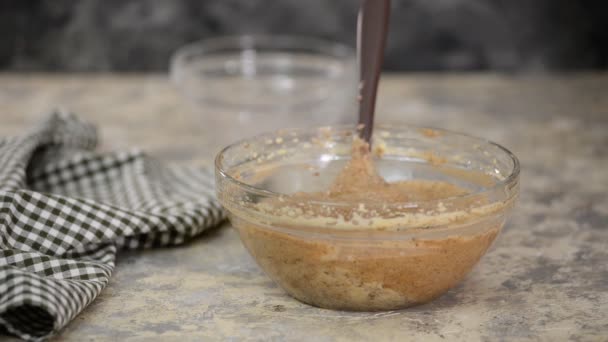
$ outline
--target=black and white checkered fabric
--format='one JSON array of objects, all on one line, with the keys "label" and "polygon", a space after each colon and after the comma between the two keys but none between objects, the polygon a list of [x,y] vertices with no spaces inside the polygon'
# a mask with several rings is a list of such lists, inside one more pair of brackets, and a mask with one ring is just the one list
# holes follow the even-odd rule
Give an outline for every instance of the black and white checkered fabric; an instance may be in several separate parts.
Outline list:
[{"label": "black and white checkered fabric", "polygon": [[211,172],[188,167],[165,167],[136,150],[125,152],[102,154],[93,151],[97,141],[94,127],[68,114],[57,113],[30,134],[0,140],[0,326],[10,333],[27,340],[43,340],[57,332],[94,300],[107,283],[114,268],[115,256],[118,250],[179,244],[224,220],[224,214],[214,197],[213,177]]}]

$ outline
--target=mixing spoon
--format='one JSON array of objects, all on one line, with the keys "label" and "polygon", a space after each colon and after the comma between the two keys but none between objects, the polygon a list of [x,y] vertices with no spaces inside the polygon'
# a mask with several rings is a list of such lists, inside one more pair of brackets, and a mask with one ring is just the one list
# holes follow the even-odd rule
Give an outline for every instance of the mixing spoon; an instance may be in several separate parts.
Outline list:
[{"label": "mixing spoon", "polygon": [[361,8],[359,12],[357,30],[357,55],[360,74],[359,93],[359,117],[360,137],[371,145],[371,139],[373,128],[376,97],[378,85],[383,63],[390,12],[390,0],[362,0]]}]

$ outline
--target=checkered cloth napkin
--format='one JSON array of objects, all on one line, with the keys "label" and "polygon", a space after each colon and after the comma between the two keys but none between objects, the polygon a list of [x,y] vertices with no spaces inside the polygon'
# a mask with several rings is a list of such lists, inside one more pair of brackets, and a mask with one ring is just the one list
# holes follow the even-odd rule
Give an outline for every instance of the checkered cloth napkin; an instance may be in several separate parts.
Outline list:
[{"label": "checkered cloth napkin", "polygon": [[164,166],[135,150],[124,152],[100,154],[93,151],[97,140],[94,127],[71,115],[58,113],[53,115],[42,125],[29,134],[13,138],[0,139],[0,328],[27,340],[44,340],[64,327],[100,293],[107,283],[115,265],[115,257],[118,250],[179,244],[224,220],[224,215],[213,195],[213,178],[210,172],[194,168]]}]

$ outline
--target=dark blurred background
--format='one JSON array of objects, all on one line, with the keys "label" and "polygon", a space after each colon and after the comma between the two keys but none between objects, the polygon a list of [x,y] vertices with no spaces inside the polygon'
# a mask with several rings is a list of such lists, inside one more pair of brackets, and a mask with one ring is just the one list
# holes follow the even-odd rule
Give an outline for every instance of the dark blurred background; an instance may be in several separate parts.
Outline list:
[{"label": "dark blurred background", "polygon": [[[1,0],[0,5],[0,70],[41,71],[166,71],[170,54],[184,43],[211,36],[242,33],[288,33],[318,36],[354,44],[358,0],[153,0]],[[393,0],[392,22],[385,67],[390,70],[471,70],[532,71],[587,69],[605,69],[608,62],[608,1],[597,0]]]}]

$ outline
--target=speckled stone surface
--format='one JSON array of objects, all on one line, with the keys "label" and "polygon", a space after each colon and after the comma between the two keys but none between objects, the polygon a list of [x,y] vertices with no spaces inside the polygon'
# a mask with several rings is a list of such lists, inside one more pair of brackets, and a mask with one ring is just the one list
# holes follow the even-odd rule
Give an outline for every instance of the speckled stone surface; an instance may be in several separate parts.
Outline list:
[{"label": "speckled stone surface", "polygon": [[[255,340],[310,340],[319,341],[388,340],[468,340],[608,340],[608,92],[608,74],[571,74],[562,76],[436,75],[386,76],[381,86],[379,119],[452,129],[488,138],[509,147],[522,162],[521,198],[512,216],[495,245],[463,283],[432,303],[406,310],[381,313],[345,313],[314,308],[291,299],[262,273],[241,245],[235,232],[228,223],[183,247],[122,254],[111,282],[98,299],[63,330],[57,341],[116,340],[144,341]],[[202,133],[200,125],[162,75],[101,76],[30,75],[0,74],[0,135],[17,134],[42,117],[52,106],[64,106],[100,124],[106,150],[136,145],[167,161],[205,164],[205,142],[214,137]]]}]

